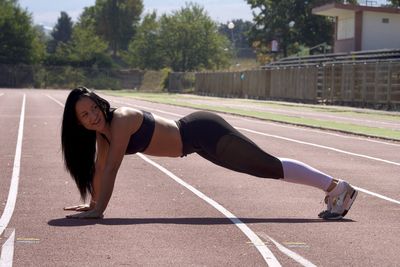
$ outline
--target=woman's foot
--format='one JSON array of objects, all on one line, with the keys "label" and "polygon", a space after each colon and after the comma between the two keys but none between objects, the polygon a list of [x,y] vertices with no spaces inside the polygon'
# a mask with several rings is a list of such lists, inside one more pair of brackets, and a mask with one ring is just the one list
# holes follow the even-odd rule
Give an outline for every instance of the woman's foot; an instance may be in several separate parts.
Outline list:
[{"label": "woman's foot", "polygon": [[323,219],[328,220],[338,220],[343,218],[348,212],[357,196],[358,192],[349,184],[345,181],[339,179],[336,186],[329,192],[327,194],[325,198],[325,202],[327,205],[327,210],[321,212],[318,216]]}]

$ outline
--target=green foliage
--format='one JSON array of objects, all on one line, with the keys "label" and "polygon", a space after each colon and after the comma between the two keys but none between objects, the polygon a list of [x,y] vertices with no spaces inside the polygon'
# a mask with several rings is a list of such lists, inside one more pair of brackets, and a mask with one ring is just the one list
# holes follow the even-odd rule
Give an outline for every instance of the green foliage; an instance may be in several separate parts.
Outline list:
[{"label": "green foliage", "polygon": [[387,1],[385,2],[389,2],[391,3],[387,6],[392,7],[398,7],[396,8],[400,7],[400,0],[389,0],[391,1]]},{"label": "green foliage", "polygon": [[78,23],[73,29],[71,40],[67,43],[60,42],[54,54],[50,55],[47,62],[48,65],[67,65],[83,67],[89,67],[93,66],[104,67],[112,67],[112,61],[107,52],[107,44],[98,36],[88,29],[84,28]]},{"label": "green foliage", "polygon": [[94,7],[86,9],[82,15],[81,20],[85,27],[90,27],[94,29],[97,35],[101,36],[108,44],[110,49],[115,57],[120,49],[126,50],[131,39],[135,33],[135,28],[140,19],[143,8],[143,4],[141,0],[96,0],[96,3]]},{"label": "green foliage", "polygon": [[96,64],[103,68],[106,65],[110,66],[111,62],[110,58],[107,59],[107,44],[100,37],[95,35],[93,32],[79,26],[74,28],[72,36],[71,45],[70,43],[71,48],[70,59],[74,62],[81,62],[81,66],[82,65],[90,66]]},{"label": "green foliage", "polygon": [[234,47],[239,48],[249,48],[251,47],[251,43],[249,39],[249,34],[251,30],[254,25],[252,22],[248,21],[244,21],[241,19],[237,19],[239,20],[234,20],[230,21],[234,24],[234,29],[229,29],[227,24],[221,24],[218,29],[219,32],[227,37],[232,43],[233,40],[233,43]]},{"label": "green foliage", "polygon": [[164,66],[163,50],[160,43],[160,37],[159,33],[160,29],[160,25],[157,19],[156,13],[152,12],[154,13],[148,14],[144,17],[142,22],[138,29],[134,39],[129,46],[128,52],[125,57],[128,63],[132,66],[137,67],[141,69],[149,69],[158,70]]},{"label": "green foliage", "polygon": [[53,39],[48,42],[48,52],[53,53],[55,52],[59,43],[66,43],[71,39],[73,23],[71,19],[67,13],[65,12],[61,12],[61,14],[56,24],[51,33],[51,35]]},{"label": "green foliage", "polygon": [[0,63],[15,64],[21,63],[32,64],[40,62],[44,54],[43,45],[40,44],[40,40],[37,35],[37,31],[33,28],[30,15],[16,4],[16,1],[1,0],[0,3]]},{"label": "green foliage", "polygon": [[162,75],[160,87],[163,89],[168,89],[169,83],[169,76],[171,72],[172,74],[173,70],[170,68],[166,67],[161,70]]},{"label": "green foliage", "polygon": [[227,38],[218,32],[217,24],[211,20],[203,8],[196,4],[187,4],[186,7],[174,12],[172,15],[162,15],[157,21],[157,14],[154,12],[145,16],[142,23],[138,28],[137,34],[130,44],[126,58],[130,65],[144,69],[160,69],[165,67],[169,67],[175,71],[189,71],[205,69],[217,69],[228,65],[231,54],[225,50],[230,46]]}]

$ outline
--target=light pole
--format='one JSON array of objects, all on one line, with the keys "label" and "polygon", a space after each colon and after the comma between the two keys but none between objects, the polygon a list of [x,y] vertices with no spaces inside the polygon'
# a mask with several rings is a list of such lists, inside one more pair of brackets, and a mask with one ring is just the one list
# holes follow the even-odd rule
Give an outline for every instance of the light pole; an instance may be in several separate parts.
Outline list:
[{"label": "light pole", "polygon": [[231,35],[232,43],[234,43],[233,32],[233,28],[234,30],[235,24],[233,22],[229,22],[227,26],[229,27],[227,28],[231,30]]},{"label": "light pole", "polygon": [[230,22],[229,22],[227,26],[228,26],[228,30],[229,28],[231,32],[232,50],[234,59],[235,62],[235,60],[236,55],[235,50],[234,37],[233,30],[235,26],[235,25],[232,21]]}]

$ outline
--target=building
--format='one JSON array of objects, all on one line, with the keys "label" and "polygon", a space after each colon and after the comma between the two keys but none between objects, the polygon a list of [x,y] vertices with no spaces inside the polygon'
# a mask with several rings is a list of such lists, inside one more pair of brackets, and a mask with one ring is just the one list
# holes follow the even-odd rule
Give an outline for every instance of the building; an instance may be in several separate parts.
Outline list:
[{"label": "building", "polygon": [[318,15],[332,17],[336,20],[334,35],[334,53],[383,49],[396,49],[400,48],[400,9],[395,8],[379,7],[363,6],[335,3],[331,3],[313,9],[311,13]]}]

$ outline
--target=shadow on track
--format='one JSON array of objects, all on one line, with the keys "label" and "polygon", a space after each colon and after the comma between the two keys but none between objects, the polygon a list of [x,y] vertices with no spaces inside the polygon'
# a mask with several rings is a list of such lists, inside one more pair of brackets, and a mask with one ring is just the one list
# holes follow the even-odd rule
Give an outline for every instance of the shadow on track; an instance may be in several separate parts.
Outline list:
[{"label": "shadow on track", "polygon": [[[94,219],[79,219],[61,218],[48,221],[49,226],[64,227],[71,227],[93,225],[99,224],[102,225],[124,225],[147,224],[171,224],[194,225],[211,225],[234,224],[229,218],[212,218],[206,217],[204,218],[116,218]],[[285,223],[289,224],[300,223],[318,223],[341,222],[355,222],[349,219],[344,219],[336,221],[327,221],[320,219],[287,218],[239,218],[242,222],[247,224],[258,223]]]}]

